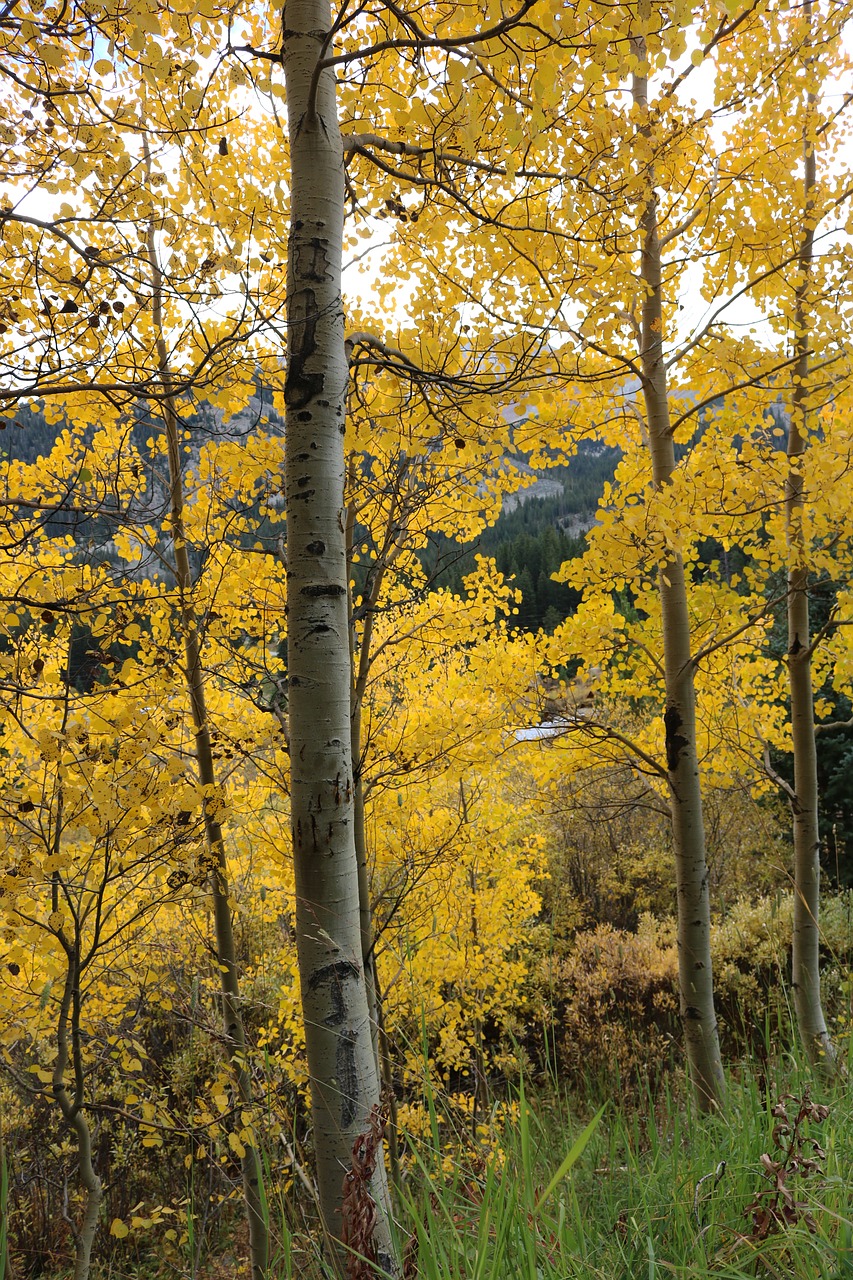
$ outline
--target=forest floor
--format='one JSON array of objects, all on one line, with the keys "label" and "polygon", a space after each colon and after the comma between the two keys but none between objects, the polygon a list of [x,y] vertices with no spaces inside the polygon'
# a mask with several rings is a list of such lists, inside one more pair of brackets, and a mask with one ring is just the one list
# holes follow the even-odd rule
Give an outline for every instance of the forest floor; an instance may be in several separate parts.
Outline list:
[{"label": "forest floor", "polygon": [[[613,1098],[598,1112],[592,1098],[566,1100],[555,1093],[526,1100],[523,1091],[507,1111],[504,1132],[490,1135],[491,1150],[448,1140],[439,1106],[431,1104],[433,1131],[409,1146],[408,1177],[397,1207],[405,1242],[406,1280],[662,1280],[666,1277],[789,1280],[853,1280],[853,1101],[847,1080],[826,1084],[788,1054],[774,1064],[748,1063],[730,1073],[726,1114],[699,1116],[680,1087],[668,1081],[628,1105]],[[286,1237],[276,1268],[276,1280],[298,1275],[318,1280],[325,1274],[312,1247],[301,1234]],[[213,1269],[210,1280],[224,1280],[225,1272]]]},{"label": "forest floor", "polygon": [[[493,1113],[503,1118],[477,1126],[473,1134],[452,1133],[439,1098],[426,1097],[427,1131],[403,1149],[404,1186],[395,1199],[407,1280],[646,1280],[718,1278],[722,1280],[853,1280],[853,1098],[847,1078],[825,1082],[787,1053],[774,1062],[748,1062],[730,1071],[726,1113],[700,1116],[685,1093],[684,1081],[666,1075],[658,1087],[615,1093],[600,1106],[600,1087],[568,1099],[555,1089],[526,1098],[523,1086]],[[249,1274],[240,1227],[190,1264],[189,1257],[115,1254],[106,1266],[93,1268],[92,1280],[160,1280],[167,1274],[192,1280],[235,1280]],[[328,1280],[314,1232],[294,1224],[292,1202],[279,1214],[270,1205],[270,1227],[277,1249],[270,1280]],[[383,1275],[371,1268],[353,1269],[353,1280]]]},{"label": "forest floor", "polygon": [[[557,1100],[521,1104],[511,1130],[478,1177],[461,1166],[448,1181],[447,1163],[419,1155],[420,1195],[407,1211],[418,1239],[416,1274],[426,1280],[650,1280],[671,1276],[737,1278],[764,1276],[853,1280],[853,1102],[847,1081],[826,1086],[787,1056],[772,1068],[746,1067],[732,1074],[726,1115],[701,1116],[666,1084],[630,1110],[607,1104],[583,1152],[576,1152],[584,1125]],[[555,1187],[553,1174],[571,1164]]]}]

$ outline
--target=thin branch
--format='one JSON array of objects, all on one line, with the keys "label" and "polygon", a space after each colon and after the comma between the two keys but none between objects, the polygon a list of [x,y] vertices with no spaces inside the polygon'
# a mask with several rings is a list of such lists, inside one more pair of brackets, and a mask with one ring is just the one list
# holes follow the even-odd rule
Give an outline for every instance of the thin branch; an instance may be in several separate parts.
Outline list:
[{"label": "thin branch", "polygon": [[770,749],[765,740],[759,739],[763,748],[763,766],[768,777],[787,795],[792,807],[796,807],[800,804],[795,791],[789,783],[775,771],[770,762]]},{"label": "thin branch", "polygon": [[853,727],[853,716],[846,720],[826,722],[815,723],[814,730],[815,736],[824,733]]},{"label": "thin branch", "polygon": [[[693,210],[675,227],[660,238],[659,246],[661,251],[670,243],[685,232],[694,223],[705,206],[697,202]],[[720,159],[718,155],[714,160],[712,177],[709,185],[707,195],[708,203],[712,200],[718,184]]]},{"label": "thin branch", "polygon": [[720,639],[708,643],[695,654],[691,656],[690,663],[696,669],[700,661],[719,649],[729,644],[736,638],[752,628],[759,621],[770,613],[777,605],[787,598],[788,593],[787,589],[770,599],[760,610],[753,614],[741,625]]},{"label": "thin branch", "polygon": [[332,67],[370,58],[387,51],[409,49],[421,52],[425,49],[440,49],[448,51],[486,42],[504,34],[518,24],[538,0],[524,0],[518,12],[503,19],[492,27],[479,32],[473,32],[460,36],[443,38],[427,35],[408,17],[408,26],[418,34],[408,39],[390,39],[378,42],[374,45],[318,60],[315,72],[316,77],[324,70]]},{"label": "thin branch", "polygon": [[[682,412],[669,429],[669,435],[673,436],[677,429],[684,421],[698,413],[724,395],[730,395],[740,390],[755,386],[761,381],[795,363],[798,357],[794,356],[782,361],[769,369],[761,371],[739,383],[716,391],[695,404],[689,409]],[[833,361],[839,357],[832,357]]]}]

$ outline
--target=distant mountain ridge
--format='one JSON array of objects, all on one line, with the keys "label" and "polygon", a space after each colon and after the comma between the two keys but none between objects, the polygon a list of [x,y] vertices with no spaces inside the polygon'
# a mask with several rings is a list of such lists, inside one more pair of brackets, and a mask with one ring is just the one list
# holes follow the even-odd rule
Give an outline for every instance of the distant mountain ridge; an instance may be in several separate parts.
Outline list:
[{"label": "distant mountain ridge", "polygon": [[461,544],[443,536],[436,536],[422,559],[435,584],[461,592],[463,577],[473,569],[475,554],[493,557],[499,570],[514,581],[522,596],[516,621],[523,630],[552,629],[573,611],[579,600],[578,594],[564,584],[552,582],[551,576],[566,561],[583,553],[586,532],[596,523],[598,507],[606,483],[612,481],[622,450],[594,441],[582,441],[571,461],[540,470],[532,467],[524,456],[507,455],[506,463],[530,478],[530,483],[504,499],[502,511],[496,522],[471,543]]}]

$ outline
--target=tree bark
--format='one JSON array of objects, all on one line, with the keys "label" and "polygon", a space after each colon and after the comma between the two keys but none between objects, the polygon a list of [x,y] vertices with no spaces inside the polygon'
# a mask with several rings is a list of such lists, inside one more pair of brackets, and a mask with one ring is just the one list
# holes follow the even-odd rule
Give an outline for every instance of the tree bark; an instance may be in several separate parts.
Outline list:
[{"label": "tree bark", "polygon": [[[225,1049],[241,1108],[252,1110],[253,1092],[239,985],[239,970],[233,931],[226,853],[222,828],[218,814],[222,801],[213,759],[199,636],[192,596],[193,584],[186,540],[180,444],[180,423],[163,325],[162,278],[154,228],[148,226],[147,249],[152,279],[153,316],[159,377],[164,392],[162,403],[168,458],[170,494],[170,528],[184,650],[184,674],[190,700],[198,774],[201,787],[207,858],[206,872],[212,896],[217,966],[220,974]],[[266,1280],[269,1260],[269,1232],[263,1204],[261,1159],[254,1142],[246,1147],[241,1162],[244,1201],[248,1225],[252,1280]],[[151,168],[145,141],[146,164]]]},{"label": "tree bark", "polygon": [[[658,573],[662,621],[666,700],[665,745],[676,870],[680,1009],[687,1057],[697,1104],[704,1112],[722,1107],[726,1097],[715,1011],[710,939],[710,904],[701,790],[696,740],[694,671],[685,573],[682,555],[673,550]],[[642,240],[640,277],[645,288],[641,318],[640,355],[643,394],[654,488],[660,492],[670,483],[676,466],[668,405],[668,388],[663,343],[662,268],[654,171],[650,167],[640,225]],[[646,119],[648,110],[647,78],[637,75],[633,78],[633,99]]]},{"label": "tree bark", "polygon": [[806,502],[801,461],[806,450],[809,350],[807,309],[813,259],[813,194],[817,179],[815,149],[807,134],[816,98],[809,93],[804,151],[805,232],[799,253],[794,322],[795,344],[794,388],[787,440],[788,469],[785,490],[785,521],[788,558],[787,647],[795,792],[791,798],[794,852],[794,904],[792,950],[792,985],[798,1030],[811,1061],[831,1072],[836,1056],[823,1013],[820,988],[819,939],[820,854],[819,803],[811,657],[808,556],[803,527]]},{"label": "tree bark", "polygon": [[[344,439],[348,366],[345,349],[341,280],[343,217],[343,152],[338,124],[334,75],[316,67],[328,49],[331,21],[328,0],[286,0],[283,18],[283,60],[286,82],[291,168],[291,215],[287,288],[288,364],[285,388],[288,611],[288,667],[291,776],[291,815],[295,873],[297,942],[321,1209],[330,1237],[343,1241],[342,1181],[358,1139],[365,1141],[380,1095],[363,963],[354,826],[354,791],[350,709],[351,681],[344,488]],[[397,1271],[390,1227],[390,1203],[382,1149],[369,1188],[377,1212],[371,1247],[380,1266]],[[342,1244],[337,1262],[342,1265],[347,1254]]]},{"label": "tree bark", "polygon": [[[351,504],[347,509],[346,542],[351,683],[351,747],[354,777],[354,838],[358,870],[359,906],[361,943],[373,1043],[381,1089],[388,1109],[386,1140],[392,1186],[397,1192],[402,1186],[398,1134],[398,1110],[393,1078],[393,1054],[385,1022],[376,958],[376,940],[369,868],[369,849],[367,836],[363,766],[362,715],[372,657],[373,621],[384,578],[394,553],[393,531],[399,507],[395,497],[388,518],[384,543],[362,598],[364,614],[361,644],[358,643],[351,588],[354,559],[355,513]],[[353,463],[350,459],[350,484],[353,480]]]},{"label": "tree bark", "polygon": [[[85,1194],[82,1222],[75,1232],[75,1257],[74,1280],[88,1280],[91,1267],[91,1254],[103,1199],[102,1183],[94,1168],[90,1128],[85,1114],[83,1090],[84,1080],[80,1041],[80,975],[79,940],[69,944],[62,933],[60,940],[66,955],[67,967],[57,1030],[57,1054],[53,1070],[53,1093],[65,1121],[74,1134],[79,1162],[79,1175]],[[70,1097],[66,1076],[70,1058],[74,1081],[73,1093]]]}]

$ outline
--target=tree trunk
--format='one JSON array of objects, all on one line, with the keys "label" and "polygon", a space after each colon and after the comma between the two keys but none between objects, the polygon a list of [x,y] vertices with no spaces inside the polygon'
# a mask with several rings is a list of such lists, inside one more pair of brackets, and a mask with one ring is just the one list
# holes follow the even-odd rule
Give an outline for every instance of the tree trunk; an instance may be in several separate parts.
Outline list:
[{"label": "tree trunk", "polygon": [[359,917],[362,961],[370,1022],[372,1043],[378,1073],[380,1071],[379,1026],[378,1004],[379,993],[375,959],[375,947],[364,799],[364,786],[361,771],[361,707],[354,707],[351,723],[351,749],[354,775],[353,788],[353,831],[358,880]]},{"label": "tree trunk", "polygon": [[[659,572],[666,691],[665,744],[676,869],[680,1008],[687,1056],[697,1103],[701,1110],[712,1110],[725,1104],[725,1087],[715,1012],[710,941],[710,901],[696,735],[694,672],[684,563],[679,552],[672,552]],[[675,469],[674,446],[669,418],[667,377],[663,347],[663,311],[661,257],[654,172],[650,170],[640,224],[642,235],[641,278],[645,288],[641,320],[641,351],[642,384],[654,487],[659,491],[669,484]],[[645,117],[648,109],[646,77],[633,77],[633,100]]]},{"label": "tree trunk", "polygon": [[[355,1153],[371,1141],[371,1122],[380,1099],[363,963],[354,828],[354,794],[350,710],[351,683],[344,497],[344,431],[348,373],[341,290],[343,211],[343,153],[337,118],[334,74],[328,69],[317,73],[318,60],[327,53],[331,14],[327,0],[287,0],[284,10],[283,41],[291,163],[291,219],[287,285],[288,365],[285,389],[288,610],[288,665],[291,778],[291,815],[295,869],[297,941],[321,1210],[331,1237],[372,1253],[384,1268],[397,1271],[392,1244],[388,1187],[381,1144],[369,1188],[377,1213],[371,1242],[358,1241],[345,1230],[342,1208],[342,1178]],[[348,1178],[348,1196],[362,1193]]]},{"label": "tree trunk", "polygon": [[[74,1135],[79,1163],[79,1177],[85,1192],[83,1218],[77,1230],[72,1226],[75,1242],[74,1280],[89,1280],[92,1249],[103,1197],[102,1185],[93,1165],[91,1135],[84,1109],[82,1061],[80,1055],[79,942],[69,943],[62,934],[60,940],[66,955],[67,969],[57,1028],[57,1055],[54,1063],[52,1085],[54,1096],[64,1119]],[[72,1059],[74,1087],[70,1097],[66,1076],[70,1058]]]},{"label": "tree trunk", "polygon": [[80,1178],[85,1190],[85,1201],[83,1219],[79,1227],[76,1248],[74,1280],[88,1280],[91,1264],[91,1253],[103,1199],[102,1184],[93,1166],[90,1131],[82,1112],[78,1112],[70,1123],[75,1133],[80,1164]]},{"label": "tree trunk", "polygon": [[[214,768],[198,631],[192,597],[193,583],[186,542],[180,446],[180,424],[167,348],[163,333],[162,280],[154,228],[148,226],[147,249],[152,278],[153,312],[159,375],[164,394],[162,404],[168,456],[170,491],[170,527],[184,647],[185,677],[191,705],[196,760],[203,797],[202,803],[207,855],[207,874],[213,903],[216,957],[220,976],[225,1047],[240,1108],[252,1111],[253,1091],[242,1012],[237,958],[233,930],[226,857],[222,827],[218,815],[222,800]],[[263,1204],[261,1159],[255,1141],[246,1147],[241,1162],[244,1201],[248,1223],[252,1280],[266,1280],[269,1258],[269,1233]],[[145,141],[146,164],[151,168]]]},{"label": "tree trunk", "polygon": [[[831,1071],[835,1062],[835,1050],[828,1032],[821,1003],[818,924],[820,877],[819,803],[811,660],[808,556],[803,529],[805,501],[801,460],[806,450],[807,386],[809,373],[808,292],[811,281],[814,231],[810,223],[816,179],[816,157],[813,143],[806,137],[804,147],[805,232],[798,259],[798,282],[795,295],[795,346],[794,387],[787,441],[788,470],[785,491],[786,538],[788,555],[787,648],[794,771],[794,793],[791,799],[793,826],[795,892],[792,945],[792,984],[798,1030],[812,1063]],[[808,94],[807,126],[813,113],[814,95]]]}]

